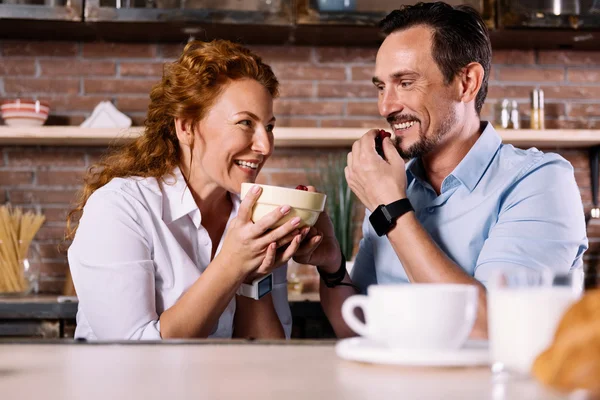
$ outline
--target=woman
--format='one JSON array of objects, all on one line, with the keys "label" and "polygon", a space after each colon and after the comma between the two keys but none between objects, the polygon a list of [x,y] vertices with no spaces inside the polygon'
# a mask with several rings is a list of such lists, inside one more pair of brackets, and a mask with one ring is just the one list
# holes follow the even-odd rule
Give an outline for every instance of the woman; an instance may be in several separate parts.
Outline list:
[{"label": "woman", "polygon": [[[69,216],[69,221],[82,211],[79,225],[70,233],[74,240],[68,251],[70,269],[79,300],[76,337],[101,340],[222,337],[282,338],[291,336],[291,315],[287,299],[285,264],[299,248],[308,230],[298,230],[299,219],[294,219],[273,231],[268,228],[290,211],[286,205],[253,224],[250,219],[251,209],[261,190],[257,186],[241,203],[238,196],[242,182],[253,182],[273,150],[273,99],[278,93],[278,82],[271,69],[247,49],[227,41],[215,41],[210,43],[194,42],[188,44],[177,61],[165,66],[162,81],[153,88],[143,135],[103,161],[89,172],[78,205]],[[272,272],[274,278],[273,291],[258,300],[236,294],[241,285]],[[318,245],[319,239],[312,236],[301,245],[305,254]]]}]

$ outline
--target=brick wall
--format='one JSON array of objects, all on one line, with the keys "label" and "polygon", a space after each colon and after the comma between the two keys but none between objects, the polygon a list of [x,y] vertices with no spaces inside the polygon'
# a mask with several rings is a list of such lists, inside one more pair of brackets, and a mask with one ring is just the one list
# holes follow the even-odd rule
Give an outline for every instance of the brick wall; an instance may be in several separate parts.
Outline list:
[{"label": "brick wall", "polygon": [[[162,63],[173,59],[181,50],[182,46],[167,44],[138,44],[0,41],[0,98],[31,97],[49,101],[51,105],[49,124],[80,124],[98,102],[109,99],[122,111],[131,116],[137,126],[142,123],[148,102],[147,95],[151,87],[160,77]],[[370,81],[376,49],[353,48],[271,47],[254,47],[273,67],[282,84],[282,97],[276,101],[277,126],[330,127],[371,127],[382,122],[377,113],[375,91]],[[543,87],[546,94],[547,128],[581,128],[600,129],[600,52],[537,51],[495,51],[488,99],[482,113],[484,119],[497,121],[499,104],[504,97],[519,101],[524,126],[528,125],[529,94],[533,86]],[[14,204],[41,210],[49,219],[37,237],[35,249],[42,263],[43,291],[57,292],[62,288],[66,271],[65,253],[56,249],[64,233],[64,217],[85,169],[95,162],[105,148],[99,147],[25,147],[5,146],[0,159],[0,202],[10,201]],[[265,169],[260,181],[272,184],[286,184],[306,181],[306,169],[315,162],[315,149],[278,149]],[[584,205],[589,208],[591,201],[587,153],[585,149],[550,149],[559,152],[573,163],[581,190]],[[590,235],[600,235],[600,227],[590,226]],[[321,149],[317,154],[324,156],[331,150]]]}]

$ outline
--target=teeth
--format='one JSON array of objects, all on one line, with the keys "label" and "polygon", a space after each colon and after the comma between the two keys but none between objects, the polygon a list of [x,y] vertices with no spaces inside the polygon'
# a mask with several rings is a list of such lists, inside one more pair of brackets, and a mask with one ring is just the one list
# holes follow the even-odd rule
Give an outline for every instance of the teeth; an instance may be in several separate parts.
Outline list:
[{"label": "teeth", "polygon": [[398,124],[393,124],[393,128],[398,130],[407,129],[411,127],[415,124],[415,121],[408,121],[410,122],[406,122]]},{"label": "teeth", "polygon": [[240,160],[236,160],[235,163],[239,165],[254,169],[256,169],[258,168],[258,164],[254,163],[252,163]]}]

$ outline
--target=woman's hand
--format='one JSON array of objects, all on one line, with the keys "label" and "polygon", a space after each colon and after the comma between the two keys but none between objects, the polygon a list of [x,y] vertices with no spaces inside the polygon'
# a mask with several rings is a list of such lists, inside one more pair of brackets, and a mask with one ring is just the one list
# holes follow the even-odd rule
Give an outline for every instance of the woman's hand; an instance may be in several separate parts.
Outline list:
[{"label": "woman's hand", "polygon": [[[339,244],[335,236],[333,225],[327,213],[323,210],[314,226],[309,228],[304,228],[301,233],[304,238],[300,247],[294,254],[293,258],[297,263],[315,265],[328,272],[334,273],[339,268],[341,261],[341,252]],[[316,192],[316,190],[313,186],[309,186],[307,191]]]},{"label": "woman's hand", "polygon": [[[256,276],[270,273],[273,269],[286,262],[292,257],[299,247],[302,236],[299,229],[300,219],[296,217],[275,229],[270,229],[273,225],[288,214],[291,208],[286,205],[275,210],[265,216],[255,223],[251,221],[252,210],[262,190],[259,186],[253,186],[239,206],[238,214],[231,222],[227,231],[219,256],[226,259],[225,265],[229,265],[233,268],[238,268],[243,281],[250,276]],[[285,249],[278,252],[277,249],[286,245]]]}]

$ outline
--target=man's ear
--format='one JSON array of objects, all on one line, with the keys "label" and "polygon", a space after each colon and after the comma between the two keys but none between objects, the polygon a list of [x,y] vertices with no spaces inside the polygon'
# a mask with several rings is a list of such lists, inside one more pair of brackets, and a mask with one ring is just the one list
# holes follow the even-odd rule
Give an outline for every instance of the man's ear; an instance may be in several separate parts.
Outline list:
[{"label": "man's ear", "polygon": [[193,127],[191,121],[179,118],[175,118],[175,124],[176,132],[179,142],[189,147],[192,145],[194,138],[194,132]]},{"label": "man's ear", "polygon": [[474,62],[472,62],[465,67],[460,77],[460,97],[462,102],[467,103],[474,101],[482,85],[485,73],[481,64]]}]

